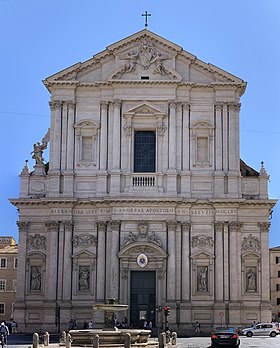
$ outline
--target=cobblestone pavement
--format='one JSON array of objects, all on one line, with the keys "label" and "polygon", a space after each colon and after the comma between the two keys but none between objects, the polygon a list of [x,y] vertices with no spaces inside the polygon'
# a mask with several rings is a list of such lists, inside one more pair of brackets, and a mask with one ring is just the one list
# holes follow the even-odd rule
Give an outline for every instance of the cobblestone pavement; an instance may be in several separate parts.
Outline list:
[{"label": "cobblestone pavement", "polygon": [[[280,335],[275,338],[267,337],[255,337],[249,338],[245,337],[241,337],[241,343],[240,348],[276,348],[276,347],[280,348]],[[192,337],[190,338],[178,338],[177,342],[177,346],[170,346],[170,348],[211,348],[211,342],[209,337]],[[32,348],[32,336],[19,335],[15,337],[9,337],[8,346],[7,348]],[[51,343],[50,348],[60,348],[62,347],[55,343]],[[45,346],[39,346],[43,348]]]},{"label": "cobblestone pavement", "polygon": [[[272,348],[276,347],[280,348],[280,334],[279,336],[275,338],[267,337],[255,337],[249,338],[245,337],[241,337],[241,343],[240,348]],[[177,342],[177,348],[210,348],[211,346],[211,342],[210,338],[207,338],[193,337],[191,338],[179,338]]]}]

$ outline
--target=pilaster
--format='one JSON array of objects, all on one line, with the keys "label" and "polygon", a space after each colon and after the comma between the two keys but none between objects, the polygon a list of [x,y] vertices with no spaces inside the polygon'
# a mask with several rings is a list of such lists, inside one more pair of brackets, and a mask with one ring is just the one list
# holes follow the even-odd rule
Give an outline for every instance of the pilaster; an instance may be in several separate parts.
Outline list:
[{"label": "pilaster", "polygon": [[176,265],[175,270],[176,268],[175,277],[176,275],[175,292],[175,299],[180,301],[181,297],[181,268],[182,262],[181,258],[182,252],[182,235],[181,226],[180,224],[176,224],[175,235],[175,257]]},{"label": "pilaster", "polygon": [[238,278],[238,269],[239,271],[238,265],[238,261],[241,257],[240,252],[240,248],[238,248],[237,241],[238,234],[240,231],[241,223],[237,222],[229,222],[229,266],[230,270],[229,281],[230,297],[230,301],[238,301],[239,299],[238,292],[239,294],[239,287],[236,286],[236,282]]},{"label": "pilaster", "polygon": [[97,294],[96,296],[96,300],[102,302],[106,301],[105,300],[105,284],[106,264],[105,260],[106,250],[105,240],[107,223],[104,221],[99,221],[96,223],[97,225],[98,245],[97,248],[97,271],[98,279],[96,289]]},{"label": "pilaster", "polygon": [[55,301],[56,299],[57,281],[58,263],[57,254],[59,245],[58,243],[58,239],[60,223],[57,221],[50,221],[45,224],[48,230],[48,240],[49,240],[47,249],[47,253],[48,257],[46,260],[46,297],[48,300]]},{"label": "pilaster", "polygon": [[223,104],[222,109],[222,135],[223,133],[222,144],[223,153],[222,160],[222,167],[223,171],[228,171],[228,149],[229,151],[228,144],[229,146],[228,139],[228,109],[227,104]]},{"label": "pilaster", "polygon": [[100,170],[102,171],[106,171],[107,169],[107,147],[108,127],[107,123],[108,115],[108,102],[103,101],[100,105],[101,111],[101,121],[100,140]]},{"label": "pilaster", "polygon": [[176,169],[176,102],[172,100],[169,104],[169,166],[169,170],[175,171]]},{"label": "pilaster", "polygon": [[111,275],[110,280],[111,286],[110,297],[118,299],[119,297],[119,260],[118,256],[119,248],[119,240],[120,228],[121,224],[120,221],[112,221],[110,222],[111,230],[111,237],[112,235],[111,244]]},{"label": "pilaster", "polygon": [[167,301],[174,300],[175,292],[176,278],[175,273],[176,275],[176,264],[175,251],[176,253],[175,246],[175,231],[177,226],[177,222],[175,221],[167,221],[166,226],[167,224],[168,244],[168,256],[169,254],[167,261]]},{"label": "pilaster", "polygon": [[25,296],[26,282],[28,282],[28,279],[25,279],[26,275],[26,264],[27,244],[26,246],[27,237],[29,226],[29,222],[19,221],[17,221],[18,230],[19,234],[19,245],[20,245],[18,257],[17,281],[17,283],[21,285],[17,287],[16,296],[17,301],[23,301],[25,300]]},{"label": "pilaster", "polygon": [[258,224],[259,226],[261,236],[260,238],[261,244],[261,248],[260,252],[261,256],[261,271],[260,275],[261,283],[260,281],[261,287],[261,299],[263,302],[270,301],[270,275],[268,271],[264,271],[268,269],[267,265],[269,265],[269,236],[270,222],[262,222]]},{"label": "pilaster", "polygon": [[71,256],[73,253],[73,242],[72,240],[73,236],[74,222],[72,221],[67,221],[63,222],[64,232],[64,233],[63,256],[64,257],[63,262],[64,267],[63,268],[62,277],[63,281],[62,282],[63,286],[62,291],[62,298],[64,301],[67,300],[69,301],[71,299],[72,285],[72,276],[73,272],[72,267],[72,260]]},{"label": "pilaster", "polygon": [[68,125],[67,134],[67,170],[71,172],[74,170],[74,143],[75,145],[74,132],[75,115],[76,107],[76,102],[74,101],[69,101],[67,102],[68,110],[68,122],[67,127]]},{"label": "pilaster", "polygon": [[185,302],[189,302],[190,300],[190,257],[189,259],[190,253],[190,234],[191,224],[188,222],[183,222],[181,223],[182,231],[182,301]]},{"label": "pilaster", "polygon": [[218,302],[222,302],[224,299],[224,273],[223,246],[223,241],[224,223],[220,222],[216,222],[214,226],[215,236],[215,301]]}]

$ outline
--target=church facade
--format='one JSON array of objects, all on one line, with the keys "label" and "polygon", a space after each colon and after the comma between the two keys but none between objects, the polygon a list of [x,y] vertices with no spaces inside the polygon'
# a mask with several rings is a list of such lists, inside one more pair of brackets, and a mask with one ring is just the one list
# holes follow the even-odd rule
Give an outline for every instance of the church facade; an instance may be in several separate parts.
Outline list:
[{"label": "church facade", "polygon": [[[69,319],[75,319],[78,324],[91,319],[95,326],[103,326],[105,319],[104,313],[93,309],[93,305],[103,303],[112,298],[118,303],[129,305],[128,311],[117,314],[120,322],[127,316],[129,326],[141,326],[144,320],[151,320],[155,326],[161,326],[165,319],[161,309],[166,306],[170,307],[169,324],[171,328],[185,328],[197,321],[206,325],[226,323],[236,325],[271,320],[269,277],[269,253],[268,242],[271,210],[277,201],[268,198],[268,176],[262,164],[259,173],[240,160],[239,118],[241,97],[246,90],[246,83],[241,79],[213,65],[205,63],[175,44],[145,29],[112,45],[85,62],[76,64],[46,79],[44,83],[50,94],[51,121],[49,130],[41,142],[34,144],[33,158],[36,164],[31,172],[26,162],[20,176],[20,196],[10,201],[19,209],[19,250],[17,299],[15,309],[15,318],[23,331],[33,331],[39,327],[67,329]],[[49,147],[49,162],[45,165],[42,154]]]}]

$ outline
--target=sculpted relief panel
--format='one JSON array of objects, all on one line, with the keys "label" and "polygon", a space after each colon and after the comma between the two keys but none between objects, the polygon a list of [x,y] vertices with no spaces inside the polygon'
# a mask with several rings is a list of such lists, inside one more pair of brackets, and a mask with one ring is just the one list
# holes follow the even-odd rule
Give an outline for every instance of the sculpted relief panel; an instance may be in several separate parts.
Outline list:
[{"label": "sculpted relief panel", "polygon": [[125,73],[137,75],[141,70],[145,72],[151,68],[150,72],[154,75],[166,76],[169,78],[181,80],[180,75],[176,71],[172,69],[167,67],[164,62],[173,58],[167,54],[155,48],[153,43],[147,40],[142,40],[137,48],[133,49],[119,57],[120,60],[124,60],[127,62],[120,67],[114,72],[109,77],[109,79],[120,79]]}]

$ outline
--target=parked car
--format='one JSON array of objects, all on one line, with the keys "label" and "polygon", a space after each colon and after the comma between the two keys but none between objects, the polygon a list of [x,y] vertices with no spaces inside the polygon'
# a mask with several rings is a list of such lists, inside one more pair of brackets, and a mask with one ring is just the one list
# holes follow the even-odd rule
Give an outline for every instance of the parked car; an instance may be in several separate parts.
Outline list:
[{"label": "parked car", "polygon": [[218,347],[225,346],[234,347],[232,346],[238,347],[240,344],[240,339],[236,328],[230,327],[220,327],[215,329],[216,330],[212,332],[211,339],[211,343],[212,347]]},{"label": "parked car", "polygon": [[246,328],[241,331],[242,335],[246,335],[247,337],[258,336],[265,336],[276,337],[277,334],[279,334],[279,330],[278,326],[274,323],[261,323],[257,324],[252,326],[253,327]]}]

